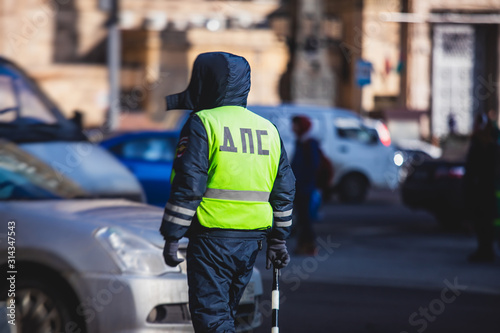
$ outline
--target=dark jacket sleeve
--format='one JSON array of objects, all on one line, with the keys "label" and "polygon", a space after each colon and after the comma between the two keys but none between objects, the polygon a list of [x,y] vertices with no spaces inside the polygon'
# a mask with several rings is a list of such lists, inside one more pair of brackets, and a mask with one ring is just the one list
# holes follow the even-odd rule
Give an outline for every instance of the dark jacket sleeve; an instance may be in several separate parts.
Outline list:
[{"label": "dark jacket sleeve", "polygon": [[167,241],[174,241],[183,237],[189,228],[192,220],[206,190],[208,166],[208,143],[206,131],[199,117],[194,113],[188,120],[182,130],[176,152],[176,156],[173,165],[173,173],[171,190],[169,199],[165,207],[162,223],[160,228],[160,232]]},{"label": "dark jacket sleeve", "polygon": [[295,193],[295,177],[289,164],[288,158],[282,141],[281,143],[281,153],[278,171],[270,197],[270,203],[273,209],[274,220],[272,229],[269,235],[269,238],[276,238],[282,240],[287,239],[291,233],[292,223],[293,204]]}]

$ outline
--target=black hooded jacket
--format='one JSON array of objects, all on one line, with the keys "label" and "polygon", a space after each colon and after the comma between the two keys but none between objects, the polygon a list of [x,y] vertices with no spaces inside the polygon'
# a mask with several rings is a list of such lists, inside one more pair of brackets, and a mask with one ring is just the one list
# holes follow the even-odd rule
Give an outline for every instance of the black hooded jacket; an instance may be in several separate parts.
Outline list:
[{"label": "black hooded jacket", "polygon": [[[249,231],[206,228],[199,224],[195,212],[206,190],[209,165],[209,151],[207,133],[204,126],[196,112],[223,106],[237,106],[246,107],[248,94],[250,89],[250,66],[244,58],[232,54],[220,52],[200,54],[195,61],[191,78],[188,88],[183,92],[166,97],[167,105],[167,110],[178,109],[194,110],[182,130],[173,167],[173,176],[170,198],[166,206],[160,231],[167,241],[175,241],[184,236],[217,234],[226,237],[251,238],[260,238],[267,233],[269,238],[285,239],[290,235],[291,227],[277,227],[274,223],[271,230],[265,231],[247,230]],[[285,222],[291,218],[287,212],[291,212],[295,193],[295,179],[292,171],[282,142],[278,171],[269,200],[274,212],[279,216],[273,219],[279,222]]]}]

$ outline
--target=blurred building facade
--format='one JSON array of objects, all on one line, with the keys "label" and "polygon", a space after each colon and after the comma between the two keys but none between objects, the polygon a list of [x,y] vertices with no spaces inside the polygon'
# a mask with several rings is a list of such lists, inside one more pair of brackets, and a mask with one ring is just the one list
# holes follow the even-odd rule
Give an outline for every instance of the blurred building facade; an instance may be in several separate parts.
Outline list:
[{"label": "blurred building facade", "polygon": [[442,0],[438,1],[405,1],[404,11],[409,14],[386,16],[386,20],[400,23],[405,32],[402,47],[406,54],[407,69],[404,73],[402,92],[406,99],[405,107],[415,110],[430,111],[428,118],[430,136],[438,140],[451,134],[466,135],[471,133],[473,116],[478,112],[485,112],[493,108],[498,108],[499,92],[498,86],[499,78],[499,52],[500,2],[488,0]]},{"label": "blurred building facade", "polygon": [[[480,0],[215,0],[120,0],[120,25],[122,42],[121,101],[122,110],[143,111],[160,120],[164,107],[163,96],[184,89],[188,82],[192,63],[199,52],[226,51],[246,56],[252,67],[252,87],[249,98],[250,104],[277,104],[281,102],[330,105],[347,108],[374,117],[385,117],[392,133],[399,137],[430,139],[444,137],[451,131],[461,135],[470,133],[474,113],[497,107],[499,98],[499,47],[500,1]],[[104,121],[108,100],[108,86],[106,62],[107,14],[100,7],[106,0],[3,0],[0,5],[0,54],[15,61],[33,75],[67,113],[75,109],[84,110],[87,125],[100,125]]]},{"label": "blurred building facade", "polygon": [[95,10],[95,6],[89,1],[80,1],[58,0],[52,1],[30,0],[8,0],[0,2],[0,54],[16,63],[27,71],[33,78],[37,80],[53,100],[68,114],[77,109],[85,112],[86,121],[98,122],[108,103],[107,98],[108,88],[106,67],[97,62],[86,62],[85,57],[94,47],[94,40],[107,37],[103,24],[107,16],[103,13]]},{"label": "blurred building facade", "polygon": [[[276,87],[286,67],[288,55],[286,47],[266,25],[266,15],[278,7],[279,0],[238,1],[178,0],[120,0],[119,15],[122,47],[121,86],[120,104],[123,111],[143,111],[161,118],[164,108],[163,96],[185,89],[189,80],[190,69],[195,58],[200,52],[223,51],[236,53],[246,57],[252,68],[252,89],[249,96],[249,103],[278,104],[280,100]],[[106,0],[6,0],[0,2],[0,55],[12,60],[29,72],[68,115],[77,109],[84,112],[85,126],[100,126],[105,120],[108,101],[108,77],[106,65],[107,21]]]},{"label": "blurred building facade", "polygon": [[[305,72],[304,67],[308,67],[312,73],[314,68],[324,72],[320,64],[325,57],[332,77],[331,83],[327,85],[330,90],[328,104],[354,110],[361,113],[379,110],[403,102],[400,101],[401,43],[400,23],[381,21],[378,15],[382,12],[399,12],[401,8],[401,1],[361,0],[352,1],[344,0],[287,0],[279,10],[271,15],[271,25],[280,38],[287,39],[291,54],[289,71]],[[293,79],[294,74],[290,74],[290,86],[283,86],[282,99],[296,102]],[[319,16],[319,21],[315,31],[307,26],[312,15]],[[313,3],[322,9],[319,14],[303,9]],[[368,70],[364,74],[360,72],[360,67],[363,63]],[[313,30],[316,34],[307,34],[304,30]]]},{"label": "blurred building facade", "polygon": [[[369,116],[386,119],[393,136],[403,139],[422,139],[438,141],[451,133],[467,136],[471,132],[473,114],[492,108],[498,108],[499,92],[499,51],[500,1],[482,0],[325,0],[317,6],[323,6],[320,31],[315,43],[317,54],[321,49],[326,50],[328,63],[332,71],[333,80],[330,104],[355,110]],[[300,38],[301,21],[307,21],[311,14],[304,11],[301,4],[307,0],[288,0],[271,18],[272,26],[278,35],[289,40],[291,62],[288,67],[292,71],[304,66],[315,67],[313,61],[308,65],[297,59],[300,54],[311,50],[309,41]],[[289,74],[290,85],[285,85],[284,100],[296,101],[293,95],[293,74]]]}]

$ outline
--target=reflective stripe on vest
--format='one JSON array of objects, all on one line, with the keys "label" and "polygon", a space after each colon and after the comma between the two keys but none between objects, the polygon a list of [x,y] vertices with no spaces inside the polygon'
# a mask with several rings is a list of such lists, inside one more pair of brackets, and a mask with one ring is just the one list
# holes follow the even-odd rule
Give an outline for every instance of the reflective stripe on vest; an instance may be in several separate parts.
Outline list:
[{"label": "reflective stripe on vest", "polygon": [[278,132],[272,123],[242,107],[230,106],[226,106],[197,112],[206,130],[209,148],[209,165],[207,185],[207,189],[197,210],[197,218],[203,226],[211,228],[218,228],[248,230],[265,229],[272,226],[273,218],[273,212],[269,202],[269,198],[278,169],[281,151],[280,140]]},{"label": "reflective stripe on vest", "polygon": [[269,192],[251,191],[244,191],[228,190],[216,189],[208,188],[204,195],[205,198],[218,199],[230,200],[247,201],[253,201],[268,202],[270,194]]}]

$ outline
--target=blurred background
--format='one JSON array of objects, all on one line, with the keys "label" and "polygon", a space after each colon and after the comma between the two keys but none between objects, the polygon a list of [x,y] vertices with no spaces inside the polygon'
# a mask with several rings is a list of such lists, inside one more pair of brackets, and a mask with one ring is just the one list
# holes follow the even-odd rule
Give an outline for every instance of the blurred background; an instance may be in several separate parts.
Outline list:
[{"label": "blurred background", "polygon": [[[164,96],[184,89],[188,81],[190,68],[195,57],[202,52],[222,50],[239,54],[247,58],[252,68],[252,88],[248,104],[278,104],[282,102],[313,104],[343,107],[371,117],[384,118],[395,139],[422,139],[438,145],[449,133],[448,118],[454,117],[456,134],[470,135],[473,114],[498,102],[498,45],[499,3],[495,1],[437,1],[370,0],[360,1],[333,0],[287,1],[270,0],[238,1],[187,0],[182,1],[134,0],[4,0],[0,5],[1,28],[0,53],[28,71],[68,116],[76,109],[84,113],[84,127],[98,127],[104,124],[110,106],[148,121],[159,122],[164,115]],[[125,116],[113,121],[113,127],[128,127]],[[119,70],[111,82],[115,86],[110,87],[109,68]],[[114,100],[110,104],[110,92],[117,89]],[[119,34],[113,33],[115,24]]]},{"label": "blurred background", "polygon": [[[80,210],[93,211],[93,218],[119,223],[134,201],[146,203],[132,220],[155,211],[150,234],[154,234],[169,193],[169,177],[180,128],[188,115],[184,112],[165,112],[165,96],[186,89],[194,59],[202,52],[225,51],[246,57],[252,69],[252,86],[247,104],[276,123],[288,146],[293,147],[293,135],[287,114],[310,114],[315,132],[334,167],[333,193],[340,197],[327,197],[314,225],[318,237],[319,257],[292,256],[292,264],[283,280],[283,328],[290,332],[486,332],[499,333],[500,219],[496,220],[494,263],[470,265],[465,258],[476,248],[473,223],[463,192],[465,161],[476,115],[499,109],[500,0],[42,0],[0,0],[0,139],[0,163],[0,215],[35,221],[57,219],[87,222]],[[251,306],[245,318],[252,318],[255,332],[268,331],[272,319],[269,306],[271,274],[266,269],[262,254],[255,265],[260,271],[265,285],[249,297]],[[71,199],[72,209],[59,205],[49,212],[30,200]],[[128,198],[129,203],[101,203],[100,199]],[[94,208],[100,205],[115,207],[117,215]],[[96,202],[83,204],[77,200],[92,198]],[[262,277],[255,273],[256,287]],[[149,317],[159,321],[156,311]],[[288,245],[294,249],[295,236]]]}]

